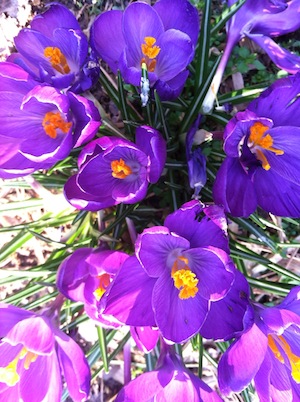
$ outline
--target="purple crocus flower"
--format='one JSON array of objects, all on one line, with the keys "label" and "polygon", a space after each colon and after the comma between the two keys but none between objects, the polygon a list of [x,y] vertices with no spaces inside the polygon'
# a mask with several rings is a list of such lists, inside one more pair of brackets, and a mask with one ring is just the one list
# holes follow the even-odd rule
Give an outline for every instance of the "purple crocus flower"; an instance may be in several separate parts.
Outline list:
[{"label": "purple crocus flower", "polygon": [[300,121],[298,112],[299,106],[300,74],[276,81],[256,99],[250,103],[246,111],[237,113],[235,117],[228,122],[224,134],[224,149],[227,155],[217,174],[213,189],[213,194],[215,202],[224,206],[225,210],[235,216],[249,216],[259,206],[267,211],[280,216],[300,217],[300,182],[299,177],[300,155]]},{"label": "purple crocus flower", "polygon": [[[235,269],[228,255],[228,241],[224,228],[226,221],[221,209],[215,206],[201,207],[199,201],[192,201],[185,204],[178,210],[167,217],[164,226],[158,226],[146,229],[139,235],[135,246],[135,255],[127,259],[103,297],[104,313],[113,315],[122,323],[134,326],[147,326],[158,327],[165,339],[172,342],[182,343],[199,332],[208,314],[211,303],[223,299],[230,290],[235,280]],[[237,308],[235,312],[241,319],[244,319]],[[200,214],[204,215],[201,221],[198,221]]]},{"label": "purple crocus flower", "polygon": [[4,303],[0,303],[0,314],[1,318],[0,333],[0,401],[14,401],[35,402],[46,401],[60,402],[62,393],[62,374],[66,382],[72,400],[78,402],[86,400],[89,394],[90,384],[90,371],[88,363],[81,349],[75,342],[56,327],[51,318],[46,314],[38,315]]},{"label": "purple crocus flower", "polygon": [[[243,37],[247,37],[257,43],[268,55],[273,62],[281,69],[283,69],[293,74],[298,72],[300,68],[300,57],[279,46],[271,37],[277,37],[297,30],[300,26],[300,0],[247,0],[243,6],[238,10],[228,22],[226,27],[227,33],[227,41],[225,49],[208,93],[203,103],[202,108],[202,113],[210,113],[212,109],[221,81],[226,66],[234,47]],[[229,7],[238,2],[235,0],[226,0]]]},{"label": "purple crocus flower", "polygon": [[147,70],[151,87],[157,90],[162,99],[170,99],[175,98],[180,94],[188,75],[187,66],[192,60],[199,31],[199,19],[197,10],[186,0],[160,0],[152,7],[148,4],[138,1],[131,4],[124,11],[114,10],[103,13],[97,17],[91,28],[91,44],[97,53],[109,66],[114,73],[119,69],[125,82],[140,87],[142,66]]},{"label": "purple crocus flower", "polygon": [[236,340],[223,355],[218,365],[218,375],[220,390],[224,395],[228,395],[232,392],[241,392],[253,379],[260,402],[277,401],[295,402],[300,400],[300,286],[293,288],[281,304],[269,308],[258,304],[254,304],[255,318],[253,325]]},{"label": "purple crocus flower", "polygon": [[160,133],[156,130],[147,126],[141,126],[136,129],[136,139],[135,144],[129,141],[115,137],[103,137],[91,142],[82,151],[78,159],[79,172],[68,180],[65,186],[65,195],[68,201],[74,206],[79,209],[84,209],[92,211],[98,210],[121,203],[130,204],[140,201],[146,196],[148,184],[157,182],[162,172],[166,158],[166,144]]},{"label": "purple crocus flower", "polygon": [[69,299],[84,303],[84,307],[87,314],[93,319],[106,326],[113,327],[121,325],[112,317],[106,316],[98,312],[97,305],[113,278],[116,274],[125,260],[129,257],[127,254],[119,251],[105,250],[89,248],[80,248],[74,252],[62,262],[58,270],[56,284],[59,291]]},{"label": "purple crocus flower", "polygon": [[[75,17],[69,9],[60,4],[53,3],[49,6],[48,10],[34,18],[31,23],[31,27],[22,29],[15,39],[15,45],[19,53],[15,53],[9,56],[8,60],[19,65],[24,69],[36,80],[41,82],[45,82],[59,89],[65,88],[77,93],[81,92],[90,88],[93,83],[93,75],[98,76],[100,70],[92,56],[88,57],[88,42]],[[95,75],[95,68],[99,72]]]},{"label": "purple crocus flower", "polygon": [[55,88],[48,86],[40,86],[20,67],[12,63],[4,62],[0,64],[0,100],[1,104],[0,115],[0,139],[1,143],[0,162],[0,178],[18,177],[30,174],[39,169],[46,169],[68,156],[72,148],[81,144],[93,138],[101,122],[98,110],[92,102],[78,95],[71,93],[67,95],[62,94]]},{"label": "purple crocus flower", "polygon": [[184,402],[188,401],[199,402],[220,402],[223,400],[212,389],[199,378],[186,368],[180,358],[175,352],[173,348],[163,343],[160,356],[155,370],[143,374],[138,377],[126,385],[117,395],[116,402],[142,402],[155,401],[160,402],[169,401]]}]

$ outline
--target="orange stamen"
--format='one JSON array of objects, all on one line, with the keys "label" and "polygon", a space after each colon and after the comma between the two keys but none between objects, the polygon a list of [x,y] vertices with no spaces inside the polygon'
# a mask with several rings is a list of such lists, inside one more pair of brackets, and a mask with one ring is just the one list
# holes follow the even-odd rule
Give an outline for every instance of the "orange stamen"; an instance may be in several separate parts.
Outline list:
[{"label": "orange stamen", "polygon": [[66,58],[59,48],[55,47],[46,47],[44,50],[44,55],[50,62],[53,68],[62,74],[67,74],[71,71],[66,59]]},{"label": "orange stamen", "polygon": [[72,125],[72,123],[70,122],[66,122],[62,117],[58,111],[57,113],[51,112],[47,112],[43,120],[42,124],[45,131],[47,135],[48,135],[53,139],[57,137],[57,130],[60,129],[63,133],[67,133],[70,129]]},{"label": "orange stamen", "polygon": [[106,273],[98,276],[99,282],[99,286],[94,292],[94,294],[97,300],[99,301],[102,296],[105,292],[110,283],[110,275]]},{"label": "orange stamen", "polygon": [[155,45],[156,41],[157,40],[153,37],[148,36],[143,39],[145,43],[141,44],[141,48],[142,52],[145,57],[141,59],[141,64],[146,63],[148,71],[150,72],[154,72],[156,65],[156,61],[155,59],[160,52],[160,47]]},{"label": "orange stamen", "polygon": [[284,154],[284,151],[277,149],[273,147],[273,137],[269,134],[264,135],[269,129],[269,127],[265,125],[260,122],[255,122],[250,128],[250,134],[248,142],[248,146],[254,150],[256,154],[257,159],[262,162],[262,166],[265,170],[269,170],[271,166],[270,165],[265,154],[264,154],[263,150],[271,151],[275,153],[276,155],[280,155]]},{"label": "orange stamen", "polygon": [[20,377],[17,371],[18,362],[24,359],[24,361],[23,365],[24,369],[28,370],[31,364],[32,363],[37,360],[38,355],[30,351],[28,351],[24,346],[21,351],[16,358],[9,363],[6,367],[0,367],[0,382],[5,383],[7,386],[12,387],[16,385],[20,380]]},{"label": "orange stamen", "polygon": [[121,160],[115,160],[111,162],[112,176],[119,179],[123,179],[130,175],[132,172],[131,168],[127,165],[126,164],[123,159],[119,159]]},{"label": "orange stamen", "polygon": [[195,273],[191,271],[188,265],[188,259],[180,255],[174,262],[172,268],[171,275],[174,281],[174,286],[180,290],[179,295],[179,299],[187,299],[191,297],[195,297],[199,289],[198,289],[197,285],[199,281],[196,277]]},{"label": "orange stamen", "polygon": [[[300,357],[294,354],[292,351],[290,346],[286,340],[283,336],[276,336],[276,339],[286,356],[291,366],[291,374],[296,383],[300,384]],[[280,351],[272,335],[268,335],[268,345],[276,358],[282,363],[286,362],[285,361],[284,357]]]}]

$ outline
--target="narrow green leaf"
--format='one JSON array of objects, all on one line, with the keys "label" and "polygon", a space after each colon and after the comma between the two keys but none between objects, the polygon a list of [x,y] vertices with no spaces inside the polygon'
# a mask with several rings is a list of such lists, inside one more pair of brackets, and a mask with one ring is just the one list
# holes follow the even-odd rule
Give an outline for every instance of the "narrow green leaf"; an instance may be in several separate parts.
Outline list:
[{"label": "narrow green leaf", "polygon": [[209,58],[210,42],[211,20],[211,0],[206,0],[204,3],[204,9],[202,14],[201,23],[201,28],[197,46],[195,59],[196,63],[195,74],[195,88],[199,88],[207,75],[207,71],[209,63],[208,64]]}]

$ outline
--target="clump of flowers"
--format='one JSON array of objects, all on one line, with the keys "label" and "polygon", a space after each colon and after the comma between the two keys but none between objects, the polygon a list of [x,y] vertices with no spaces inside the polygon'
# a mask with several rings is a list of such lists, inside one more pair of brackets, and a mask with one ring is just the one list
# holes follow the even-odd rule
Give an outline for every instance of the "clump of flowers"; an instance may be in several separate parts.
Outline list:
[{"label": "clump of flowers", "polygon": [[[11,200],[11,188],[21,198],[24,193],[31,198],[1,205],[0,235],[13,234],[0,251],[0,291],[5,303],[0,303],[0,401],[59,402],[69,397],[76,402],[104,398],[96,376],[104,369],[107,373],[114,360],[122,354],[124,362],[124,386],[115,401],[146,402],[220,402],[223,396],[250,401],[257,395],[261,402],[300,402],[300,294],[298,265],[289,256],[297,253],[300,210],[300,126],[299,101],[300,87],[299,56],[286,51],[271,39],[300,28],[300,0],[229,0],[219,5],[212,1],[159,0],[155,2],[133,1],[123,10],[117,4],[110,10],[106,1],[84,4],[76,16],[62,4],[52,3],[15,37],[16,52],[0,65],[0,176],[4,201]],[[259,75],[251,64],[245,83],[259,83],[259,88],[228,92],[220,101],[221,107],[210,113],[228,59],[234,46],[245,36],[258,43],[274,63],[294,75],[277,80],[266,89],[265,71],[270,81],[276,79],[272,63]],[[131,358],[132,342],[146,355],[147,372],[142,374]],[[38,266],[29,267],[36,251],[30,249],[29,259],[17,251],[31,239],[36,242]],[[216,64],[214,47],[221,44],[226,23],[227,40],[220,64]],[[31,211],[34,205],[41,205],[41,218]],[[197,366],[197,373],[188,369],[190,361]],[[91,34],[81,28],[88,21]],[[5,214],[17,210],[15,220]],[[22,210],[31,217],[29,225]]]}]

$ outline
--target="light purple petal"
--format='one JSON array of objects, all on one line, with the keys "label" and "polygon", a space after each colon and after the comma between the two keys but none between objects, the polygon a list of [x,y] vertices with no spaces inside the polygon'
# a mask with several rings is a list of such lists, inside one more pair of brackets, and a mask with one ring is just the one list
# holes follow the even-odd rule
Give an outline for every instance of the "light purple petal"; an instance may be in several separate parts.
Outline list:
[{"label": "light purple petal", "polygon": [[155,3],[153,7],[159,15],[164,25],[165,30],[172,29],[172,28],[183,32],[190,36],[195,47],[198,38],[199,30],[199,17],[197,9],[188,1],[184,0],[160,0]]},{"label": "light purple petal", "polygon": [[160,177],[165,164],[166,158],[166,143],[161,134],[156,130],[151,127],[147,126],[139,126],[136,130],[136,136],[135,140],[136,144],[150,159],[149,182],[154,183],[158,181]]},{"label": "light purple petal", "polygon": [[147,327],[131,327],[130,329],[131,335],[135,342],[138,348],[141,350],[145,353],[149,353],[156,345],[158,341],[160,334],[159,330],[155,328]]},{"label": "light purple petal", "polygon": [[257,197],[252,183],[248,175],[243,168],[238,158],[234,158],[226,157],[218,172],[213,188],[213,196],[215,203],[223,206],[226,212],[230,213],[234,216],[248,217],[256,209],[257,203]]},{"label": "light purple petal", "polygon": [[294,73],[294,74],[298,72],[300,68],[300,56],[296,55],[281,47],[274,41],[270,38],[261,34],[253,34],[247,33],[247,36],[255,42],[267,53],[270,58],[280,69],[284,69],[290,73]]},{"label": "light purple petal", "polygon": [[218,372],[219,386],[221,391],[224,395],[228,395],[232,392],[241,392],[252,380],[258,371],[265,357],[268,345],[267,336],[254,324],[251,329],[246,332],[231,345],[221,358],[218,368]]},{"label": "light purple petal", "polygon": [[168,229],[162,226],[158,226],[152,228],[146,229],[139,235],[136,244],[136,255],[147,273],[152,277],[158,277],[167,270],[171,272],[172,265],[177,257],[181,252],[181,251],[189,248],[190,244],[187,240],[174,233],[170,233]]},{"label": "light purple petal", "polygon": [[148,4],[140,2],[130,4],[125,10],[123,18],[123,33],[127,47],[128,55],[130,55],[130,59],[129,66],[141,67],[140,66],[141,59],[144,57],[140,46],[144,43],[144,37],[151,37],[158,39],[164,31],[164,28],[161,20],[155,10]]},{"label": "light purple petal", "polygon": [[86,400],[89,394],[91,377],[90,368],[82,350],[72,339],[57,329],[55,339],[58,345],[57,349],[57,353],[63,375],[66,381],[71,398],[76,401],[81,401]]},{"label": "light purple petal", "polygon": [[118,64],[121,54],[125,47],[125,42],[122,31],[122,24],[123,12],[118,10],[111,10],[99,15],[92,24],[90,33],[91,39],[91,45],[99,56],[108,64],[112,71],[116,74],[118,69]]},{"label": "light purple petal", "polygon": [[233,270],[234,266],[227,253],[220,249],[214,248],[196,248],[188,250],[183,255],[189,259],[189,266],[199,280],[198,286],[200,295],[207,300],[217,301],[223,298],[228,292],[234,280],[234,276]]},{"label": "light purple petal", "polygon": [[183,299],[179,299],[179,290],[174,286],[174,282],[170,272],[166,272],[160,276],[155,284],[153,291],[153,305],[156,323],[164,338],[169,341],[177,343],[183,342],[195,335],[201,327],[208,312],[208,302],[200,296],[199,291],[193,298]]},{"label": "light purple petal", "polygon": [[153,313],[152,304],[152,291],[156,280],[148,276],[138,261],[135,257],[129,257],[124,263],[121,269],[114,279],[111,285],[107,290],[101,300],[102,303],[105,307],[103,313],[107,315],[112,315],[122,323],[134,326],[156,326]]},{"label": "light purple petal", "polygon": [[[41,316],[32,316],[22,320],[15,324],[13,328],[7,333],[4,339],[11,344],[14,345],[21,343],[30,351],[39,354],[49,354],[53,352],[54,346],[54,339],[50,322],[45,318]],[[36,334],[33,336],[27,336],[28,332]]]}]

